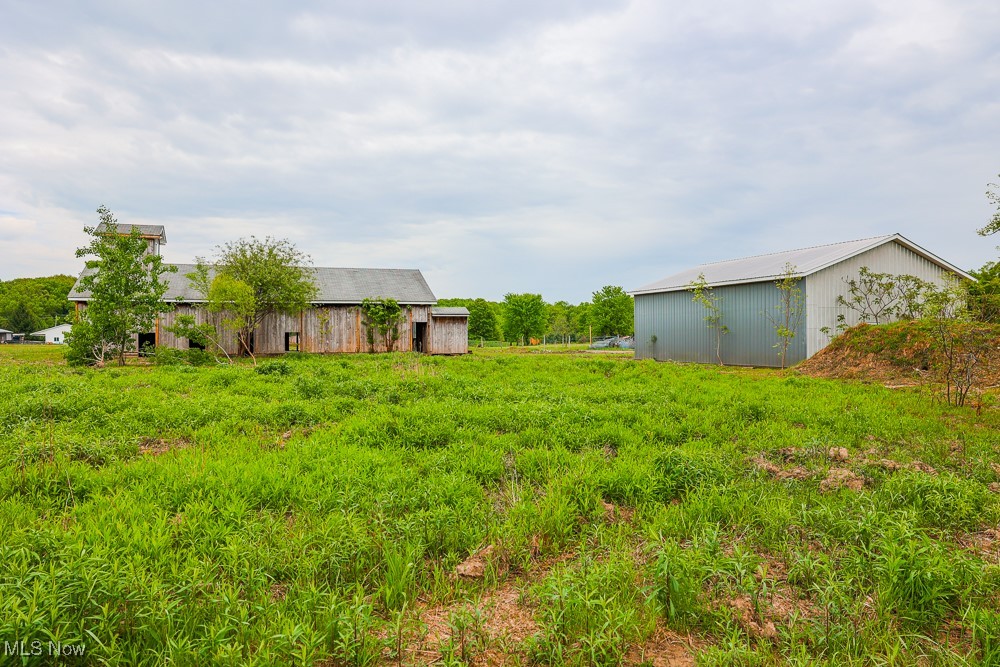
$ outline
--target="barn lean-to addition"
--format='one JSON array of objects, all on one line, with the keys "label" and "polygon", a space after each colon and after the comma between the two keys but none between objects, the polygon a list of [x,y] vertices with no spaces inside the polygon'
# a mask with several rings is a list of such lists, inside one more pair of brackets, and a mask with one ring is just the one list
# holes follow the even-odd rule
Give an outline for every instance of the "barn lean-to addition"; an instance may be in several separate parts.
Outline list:
[{"label": "barn lean-to addition", "polygon": [[[264,319],[251,338],[254,354],[278,354],[287,352],[336,353],[368,352],[371,348],[360,305],[367,298],[394,298],[402,308],[403,320],[399,328],[399,338],[393,349],[397,351],[415,351],[433,354],[463,354],[467,352],[468,311],[463,308],[434,308],[437,300],[420,271],[414,269],[344,268],[316,267],[309,270],[317,292],[308,309],[294,314],[273,314]],[[204,308],[205,298],[194,289],[186,275],[196,270],[194,264],[175,264],[177,272],[162,274],[169,285],[163,299],[174,305],[171,310],[161,315],[152,330],[138,336],[137,347],[148,344],[186,350],[193,343],[168,331],[179,315],[193,315],[199,323],[210,322],[213,316]],[[148,252],[158,254],[166,239],[162,226],[140,225],[140,235],[148,241]],[[90,299],[90,293],[79,289],[79,280],[69,294],[69,300],[75,302],[78,311],[85,308]],[[234,353],[237,348],[235,336],[229,333],[222,342],[228,353]],[[132,226],[119,224],[116,233],[128,234]],[[375,341],[374,351],[385,351],[384,343]]]},{"label": "barn lean-to addition", "polygon": [[779,339],[765,313],[775,313],[781,294],[775,284],[789,263],[794,268],[804,307],[803,317],[788,350],[787,364],[793,364],[812,356],[828,344],[831,338],[823,328],[835,331],[841,314],[849,327],[858,323],[857,314],[838,304],[838,296],[848,297],[849,293],[845,279],[857,278],[863,266],[873,272],[911,275],[926,281],[941,284],[947,275],[973,280],[967,273],[898,234],[884,236],[706,264],[686,270],[632,291],[635,301],[635,334],[636,358],[708,363],[717,362],[715,332],[705,324],[705,307],[693,301],[689,286],[701,273],[720,301],[722,322],[729,330],[721,339],[721,358],[727,364],[757,366],[780,366],[780,358],[775,347]]}]

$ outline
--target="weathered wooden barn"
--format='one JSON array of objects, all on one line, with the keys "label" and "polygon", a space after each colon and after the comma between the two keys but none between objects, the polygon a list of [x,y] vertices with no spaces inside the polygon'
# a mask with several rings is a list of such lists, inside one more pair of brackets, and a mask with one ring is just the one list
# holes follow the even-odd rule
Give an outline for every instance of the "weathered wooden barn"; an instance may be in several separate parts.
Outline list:
[{"label": "weathered wooden barn", "polygon": [[[265,318],[251,338],[254,354],[278,354],[287,352],[340,353],[367,352],[371,350],[360,304],[367,298],[393,298],[402,306],[403,321],[399,329],[399,338],[394,347],[395,351],[416,351],[431,354],[463,354],[467,352],[468,311],[463,308],[435,308],[436,298],[418,269],[335,268],[319,267],[309,269],[317,292],[309,309],[293,314],[275,314]],[[197,268],[192,264],[176,264],[177,272],[164,274],[169,286],[163,300],[173,304],[173,309],[160,317],[152,331],[139,335],[136,346],[154,345],[186,350],[193,343],[168,331],[179,315],[193,315],[199,323],[212,322],[213,315],[204,308],[204,297],[195,290],[186,276]],[[158,253],[166,240],[162,226],[139,226],[141,235],[148,240],[149,252]],[[79,282],[69,294],[69,300],[75,302],[78,311],[86,307],[91,294],[79,289]],[[237,350],[235,335],[229,334],[223,339],[223,345],[230,354]],[[117,233],[127,234],[132,227],[119,224]],[[384,343],[376,342],[374,351],[385,351]]]},{"label": "weathered wooden barn", "polygon": [[722,322],[729,330],[721,339],[721,357],[725,364],[779,367],[780,359],[775,346],[780,340],[765,313],[775,313],[781,293],[774,283],[781,278],[787,264],[793,266],[805,309],[798,330],[788,349],[786,363],[793,364],[812,356],[829,343],[830,335],[823,330],[836,331],[840,315],[849,327],[859,323],[855,312],[838,304],[838,296],[849,297],[846,279],[857,278],[863,266],[874,272],[912,275],[929,282],[942,283],[946,274],[972,280],[968,274],[898,234],[884,236],[700,265],[675,274],[630,292],[634,296],[636,358],[708,363],[716,363],[716,333],[705,324],[705,307],[692,301],[690,286],[702,273],[720,301]]}]

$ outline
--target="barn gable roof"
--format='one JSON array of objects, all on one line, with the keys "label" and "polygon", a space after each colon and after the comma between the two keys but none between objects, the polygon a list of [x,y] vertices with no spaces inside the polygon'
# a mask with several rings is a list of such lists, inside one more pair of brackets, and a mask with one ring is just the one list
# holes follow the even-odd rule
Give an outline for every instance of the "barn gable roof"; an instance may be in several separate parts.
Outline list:
[{"label": "barn gable roof", "polygon": [[433,307],[431,310],[432,317],[469,317],[470,313],[468,309],[464,307]]},{"label": "barn gable roof", "polygon": [[887,243],[896,242],[946,270],[967,279],[974,279],[964,271],[927,251],[899,234],[893,234],[850,241],[699,265],[634,290],[629,293],[635,295],[687,290],[700,274],[704,274],[707,285],[713,287],[780,280],[783,275],[786,264],[791,264],[796,270],[795,277],[802,278]]},{"label": "barn gable roof", "polygon": [[[125,235],[130,235],[133,227],[138,228],[141,237],[148,238],[158,238],[161,244],[167,244],[164,226],[160,225],[125,224],[121,223],[116,223],[114,234]],[[108,232],[108,226],[102,223],[96,229],[98,234],[103,234]]]},{"label": "barn gable roof", "polygon": [[[434,305],[436,298],[418,269],[393,269],[316,267],[309,269],[318,292],[312,304],[359,304],[366,298],[392,298],[404,305]],[[169,284],[163,300],[190,303],[204,302],[204,297],[193,288],[186,276],[197,268],[194,264],[176,264],[177,272],[162,274]],[[88,301],[91,295],[88,291],[79,290],[79,279],[67,298],[72,301]],[[79,277],[90,274],[93,270],[87,269]]]}]

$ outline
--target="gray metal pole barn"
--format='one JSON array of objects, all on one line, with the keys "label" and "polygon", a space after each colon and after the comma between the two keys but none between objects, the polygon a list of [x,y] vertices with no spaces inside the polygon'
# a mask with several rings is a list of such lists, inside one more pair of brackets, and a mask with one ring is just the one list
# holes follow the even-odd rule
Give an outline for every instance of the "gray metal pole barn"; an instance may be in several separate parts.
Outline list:
[{"label": "gray metal pole barn", "polygon": [[787,353],[786,363],[790,365],[810,357],[828,344],[831,337],[821,329],[835,329],[842,314],[848,327],[858,323],[856,313],[837,304],[837,296],[848,296],[847,278],[857,278],[862,267],[881,273],[913,275],[926,281],[941,284],[948,274],[964,280],[974,280],[970,275],[897,234],[702,265],[680,272],[631,292],[635,298],[635,358],[705,363],[716,363],[716,334],[705,322],[706,308],[692,301],[690,284],[702,274],[720,302],[722,322],[730,332],[722,336],[721,355],[725,364],[780,367],[779,338],[766,313],[777,314],[781,293],[775,284],[790,264],[802,292],[803,316]]}]

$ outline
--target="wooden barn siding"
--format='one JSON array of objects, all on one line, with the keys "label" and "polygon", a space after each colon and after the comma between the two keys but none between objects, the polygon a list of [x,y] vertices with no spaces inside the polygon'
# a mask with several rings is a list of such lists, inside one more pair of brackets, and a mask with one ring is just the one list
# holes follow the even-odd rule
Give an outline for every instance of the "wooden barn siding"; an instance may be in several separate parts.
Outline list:
[{"label": "wooden barn siding", "polygon": [[[300,351],[315,353],[348,353],[369,352],[367,334],[359,307],[352,305],[316,306],[296,315],[277,314],[266,317],[255,332],[255,352],[259,354],[281,354],[285,352],[285,332],[298,332],[300,336]],[[179,314],[194,315],[199,323],[205,322],[208,315],[204,308],[181,303],[172,311],[164,314],[160,317],[158,344],[179,349],[187,349],[188,341],[165,331],[165,327],[172,325]],[[395,351],[412,351],[412,322],[427,322],[430,306],[404,306],[400,337],[396,344]],[[226,348],[231,354],[236,348],[235,335],[229,335]],[[384,343],[376,342],[376,352],[386,352]]]},{"label": "wooden barn siding", "polygon": [[468,319],[464,317],[438,317],[434,319],[433,315],[429,324],[429,353],[434,354],[464,354],[468,352]]},{"label": "wooden barn siding", "polygon": [[[180,337],[168,331],[167,327],[173,326],[178,316],[185,315],[194,316],[197,323],[202,324],[208,322],[213,317],[217,318],[220,316],[210,314],[205,308],[193,306],[189,304],[180,304],[172,311],[162,314],[157,324],[157,345],[179,349],[189,349],[189,343],[187,338]],[[235,333],[223,332],[222,343],[228,353],[234,354],[238,348]]]},{"label": "wooden barn siding", "polygon": [[895,242],[890,242],[810,275],[805,280],[808,285],[805,322],[807,345],[806,355],[810,357],[829,344],[831,338],[819,330],[825,326],[835,331],[837,324],[837,315],[844,314],[848,327],[858,324],[858,318],[855,312],[837,304],[837,296],[849,297],[849,289],[843,278],[859,277],[860,267],[866,267],[874,272],[912,275],[927,281],[942,284],[946,273],[941,267]]}]

